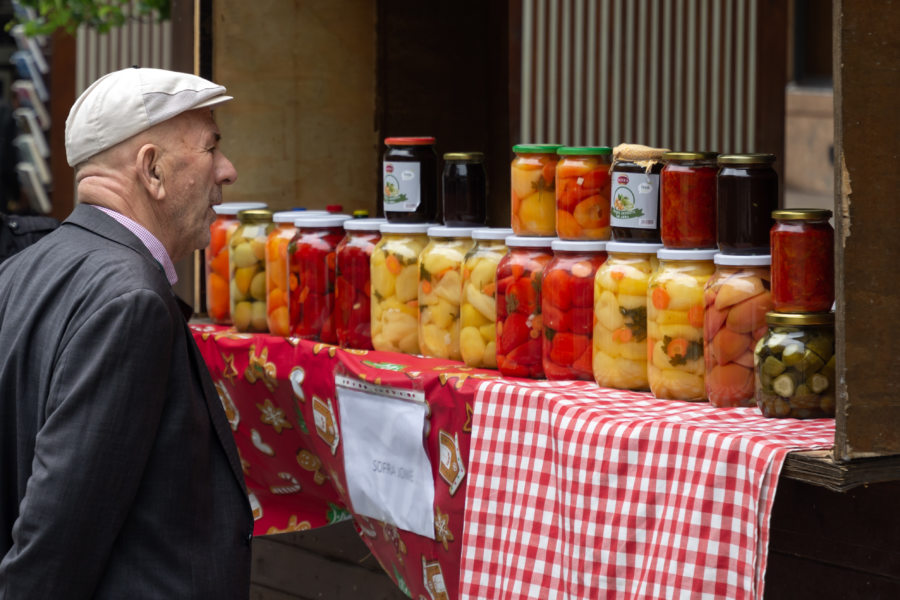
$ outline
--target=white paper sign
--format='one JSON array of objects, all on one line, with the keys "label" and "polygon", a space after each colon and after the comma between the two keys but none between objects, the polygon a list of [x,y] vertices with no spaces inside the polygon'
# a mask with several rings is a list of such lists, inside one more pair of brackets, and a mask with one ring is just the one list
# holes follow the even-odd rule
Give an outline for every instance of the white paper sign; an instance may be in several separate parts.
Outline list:
[{"label": "white paper sign", "polygon": [[434,539],[434,484],[431,466],[423,444],[426,413],[423,391],[389,388],[338,375],[335,378],[340,415],[344,460],[348,491],[354,512],[393,524],[399,528]]}]

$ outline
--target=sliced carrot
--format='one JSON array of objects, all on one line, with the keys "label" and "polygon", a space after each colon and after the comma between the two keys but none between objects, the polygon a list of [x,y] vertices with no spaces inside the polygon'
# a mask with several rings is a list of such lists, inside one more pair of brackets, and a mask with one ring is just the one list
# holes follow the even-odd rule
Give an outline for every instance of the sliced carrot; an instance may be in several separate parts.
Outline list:
[{"label": "sliced carrot", "polygon": [[688,320],[691,326],[697,328],[702,328],[704,325],[704,306],[701,304],[691,306],[688,312]]},{"label": "sliced carrot", "polygon": [[686,357],[689,344],[687,340],[683,338],[676,338],[670,341],[666,349],[666,353],[670,359],[677,356]]},{"label": "sliced carrot", "polygon": [[627,343],[631,341],[633,337],[632,331],[628,327],[624,327],[624,326],[617,329],[612,332],[612,339],[619,343]]},{"label": "sliced carrot", "polygon": [[300,293],[298,297],[298,300],[302,305],[303,301],[304,303],[310,292],[310,288],[308,286],[304,286]]},{"label": "sliced carrot", "polygon": [[489,296],[493,296],[496,290],[496,282],[491,282],[484,285],[482,289],[482,293]]},{"label": "sliced carrot", "polygon": [[418,308],[418,300],[410,300],[405,303],[406,305],[411,307],[412,308]]},{"label": "sliced carrot", "polygon": [[432,286],[430,282],[430,281],[422,279],[424,280],[421,281],[422,291],[425,294],[430,294],[432,290]]},{"label": "sliced carrot", "polygon": [[655,287],[652,291],[652,302],[655,308],[661,310],[665,310],[668,306],[670,302],[670,297],[664,288],[660,287]]},{"label": "sliced carrot", "polygon": [[611,278],[616,281],[620,281],[625,278],[625,271],[618,269],[611,269],[610,274]]},{"label": "sliced carrot", "polygon": [[388,269],[392,274],[397,275],[401,272],[402,266],[399,261],[395,255],[391,254],[386,257],[386,265]]}]

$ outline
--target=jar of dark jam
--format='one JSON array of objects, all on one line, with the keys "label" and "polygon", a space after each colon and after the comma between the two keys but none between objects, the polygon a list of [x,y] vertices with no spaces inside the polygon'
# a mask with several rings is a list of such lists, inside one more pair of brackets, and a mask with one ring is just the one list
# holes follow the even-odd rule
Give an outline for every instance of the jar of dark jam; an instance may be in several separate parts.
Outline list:
[{"label": "jar of dark jam", "polygon": [[834,231],[829,222],[832,212],[825,209],[792,209],[773,211],[772,216],[776,222],[770,233],[772,253],[772,294],[775,312],[783,313],[828,312],[834,301]]},{"label": "jar of dark jam", "polygon": [[734,154],[718,156],[717,195],[717,243],[721,252],[727,254],[769,254],[769,232],[773,224],[772,212],[778,209],[778,178],[773,166],[776,157],[772,154]]},{"label": "jar of dark jam", "polygon": [[640,241],[656,243],[661,242],[660,227],[660,174],[663,168],[662,155],[669,150],[631,144],[622,144],[614,148],[611,184],[611,227],[613,239],[619,241]]},{"label": "jar of dark jam", "polygon": [[487,180],[484,163],[484,155],[480,152],[455,152],[443,154],[444,164],[442,178],[443,220],[446,226],[457,227],[486,224],[487,188]]},{"label": "jar of dark jam", "polygon": [[661,176],[661,239],[666,248],[688,249],[695,248],[714,248],[716,244],[717,172],[716,153],[708,152],[670,152],[663,155],[665,163]]},{"label": "jar of dark jam", "polygon": [[386,150],[383,156],[383,203],[384,215],[390,223],[432,223],[437,216],[438,180],[438,163],[434,137],[390,137],[385,139]]}]

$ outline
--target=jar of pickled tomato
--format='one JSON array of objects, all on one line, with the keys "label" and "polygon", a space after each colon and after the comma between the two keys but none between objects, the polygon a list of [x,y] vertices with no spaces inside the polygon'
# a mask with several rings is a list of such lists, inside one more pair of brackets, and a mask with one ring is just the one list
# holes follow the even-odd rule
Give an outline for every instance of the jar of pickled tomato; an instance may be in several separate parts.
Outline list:
[{"label": "jar of pickled tomato", "polygon": [[288,337],[291,333],[290,318],[288,302],[289,296],[288,277],[289,273],[288,260],[288,246],[297,231],[294,222],[301,213],[297,211],[281,211],[273,214],[273,221],[274,227],[267,239],[265,256],[266,274],[266,306],[268,330],[271,334]]},{"label": "jar of pickled tomato", "polygon": [[549,144],[520,144],[513,147],[515,157],[511,164],[511,225],[515,234],[521,236],[556,236],[556,205],[555,182],[558,159],[557,151],[562,146]]},{"label": "jar of pickled tomato", "polygon": [[835,299],[834,284],[834,231],[829,222],[832,212],[824,209],[793,209],[773,211],[772,215],[776,222],[770,233],[772,260],[772,290],[775,312],[825,312],[830,311]]},{"label": "jar of pickled tomato", "polygon": [[267,332],[265,251],[267,239],[273,228],[271,211],[264,209],[249,209],[238,212],[239,225],[232,234],[229,241],[229,282],[230,310],[234,326],[240,332]]},{"label": "jar of pickled tomato", "polygon": [[232,234],[239,224],[237,213],[242,210],[257,209],[267,209],[267,204],[259,202],[234,202],[212,206],[217,216],[210,228],[211,236],[210,244],[205,250],[205,286],[207,313],[214,323],[226,325],[231,324],[229,288],[229,241]]},{"label": "jar of pickled tomato", "polygon": [[608,240],[610,236],[610,177],[611,149],[607,147],[564,147],[558,150],[559,160],[556,173],[556,229],[558,237],[563,240]]},{"label": "jar of pickled tomato", "polygon": [[371,291],[371,325],[372,345],[375,350],[419,354],[418,321],[418,258],[428,242],[427,231],[434,224],[420,223],[388,223],[380,226],[381,238],[373,250],[370,265]]},{"label": "jar of pickled tomato", "polygon": [[594,283],[593,375],[598,385],[618,389],[644,390],[649,389],[647,374],[647,301],[649,279],[656,273],[658,266],[656,254],[662,248],[661,244],[618,242],[609,242],[607,246],[608,260],[598,268]]},{"label": "jar of pickled tomato", "polygon": [[460,360],[459,343],[459,318],[461,305],[462,277],[462,266],[465,255],[472,246],[471,232],[473,228],[437,226],[428,228],[429,242],[419,256],[418,309],[420,351],[424,356]]},{"label": "jar of pickled tomato", "polygon": [[343,223],[350,218],[350,215],[337,215],[299,217],[293,222],[297,230],[288,246],[289,266],[289,304],[292,334],[296,337],[333,344],[338,342],[334,326],[336,249],[344,235]]},{"label": "jar of pickled tomato", "polygon": [[778,176],[772,165],[776,159],[775,154],[726,154],[718,157],[717,194],[717,241],[720,252],[731,254],[770,254],[769,233],[774,223],[771,213],[779,207],[779,189]]},{"label": "jar of pickled tomato", "polygon": [[611,182],[611,218],[612,238],[617,241],[637,241],[660,243],[660,175],[663,165],[661,158],[669,150],[633,144],[620,144],[613,149],[613,160]]},{"label": "jar of pickled tomato", "polygon": [[756,379],[756,402],[764,416],[804,418],[835,417],[835,393],[834,314],[829,312],[809,313],[778,313],[772,312],[767,315],[768,331],[755,347]]},{"label": "jar of pickled tomato", "polygon": [[511,228],[479,228],[472,231],[473,246],[464,257],[462,284],[462,300],[460,314],[460,352],[462,360],[470,367],[497,368],[496,355],[496,275],[498,263],[507,252],[505,239],[513,234]]},{"label": "jar of pickled tomato", "polygon": [[372,349],[370,320],[371,316],[370,259],[375,246],[381,237],[380,227],[386,220],[375,218],[354,218],[343,222],[345,236],[338,245],[336,252],[335,319],[335,328],[338,344],[342,347],[368,350]]},{"label": "jar of pickled tomato", "polygon": [[509,252],[499,261],[497,269],[497,366],[502,375],[535,378],[543,378],[542,353],[543,324],[541,310],[541,281],[544,269],[552,258],[551,243],[556,238],[527,236],[509,236],[505,242]]},{"label": "jar of pickled tomato", "polygon": [[545,377],[552,380],[593,380],[592,343],[594,304],[594,280],[597,269],[607,260],[606,241],[588,241],[554,240],[551,245],[553,257],[545,267],[541,283],[541,310],[543,326],[542,365]]},{"label": "jar of pickled tomato", "polygon": [[651,391],[657,398],[700,401],[706,399],[703,338],[705,301],[704,296],[705,284],[714,272],[713,258],[718,250],[682,250],[662,249],[657,252],[659,267],[648,283],[648,380]]},{"label": "jar of pickled tomato", "polygon": [[716,185],[718,169],[716,161],[717,152],[667,152],[661,156],[665,164],[661,172],[661,196],[660,200],[661,222],[660,232],[663,245],[668,249],[717,248],[716,227],[717,190]]},{"label": "jar of pickled tomato", "polygon": [[733,255],[718,253],[714,258],[716,270],[705,286],[704,336],[705,380],[707,396],[711,404],[718,407],[755,406],[754,385],[754,349],[767,330],[766,315],[772,308],[772,295],[770,291],[770,269],[771,257],[767,255]]},{"label": "jar of pickled tomato", "polygon": [[394,223],[432,223],[437,217],[439,176],[438,171],[438,159],[435,149],[435,137],[424,137],[389,137],[384,140],[386,148],[383,157],[383,204],[384,214],[388,221]]}]

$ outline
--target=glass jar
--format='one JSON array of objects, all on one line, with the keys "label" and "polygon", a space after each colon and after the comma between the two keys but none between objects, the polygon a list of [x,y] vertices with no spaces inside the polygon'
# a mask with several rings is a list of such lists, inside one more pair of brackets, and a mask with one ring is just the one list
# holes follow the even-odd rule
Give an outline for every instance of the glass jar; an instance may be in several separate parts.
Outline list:
[{"label": "glass jar", "polygon": [[766,314],[773,309],[769,268],[772,258],[768,255],[728,255],[720,253],[714,256],[716,270],[705,286],[704,339],[705,379],[707,396],[711,404],[718,407],[755,406],[753,365],[753,352],[757,342],[766,333]]},{"label": "glass jar", "polygon": [[661,244],[622,242],[608,242],[607,247],[608,259],[597,271],[594,282],[594,326],[592,339],[593,351],[593,375],[599,386],[621,389],[642,390],[649,389],[647,374],[648,343],[647,302],[649,281],[658,268],[657,251],[663,248]]},{"label": "glass jar", "polygon": [[281,211],[273,214],[274,227],[267,239],[265,256],[266,274],[266,306],[268,331],[273,334],[286,337],[291,334],[289,303],[290,290],[289,285],[288,247],[297,230],[293,223],[302,213],[298,211]]},{"label": "glass jar", "polygon": [[559,238],[565,240],[608,240],[610,236],[610,177],[611,149],[607,147],[562,147],[557,151],[560,157],[556,173],[556,230]]},{"label": "glass jar", "polygon": [[487,179],[484,162],[484,155],[480,152],[457,152],[443,154],[444,164],[442,176],[443,221],[446,226],[462,227],[482,226],[486,223],[487,191]]},{"label": "glass jar", "polygon": [[380,226],[381,238],[373,250],[370,265],[371,291],[371,325],[372,345],[375,350],[419,354],[418,323],[418,258],[428,241],[426,233],[431,224],[407,224],[385,223]]},{"label": "glass jar", "polygon": [[267,209],[267,204],[259,202],[236,202],[214,205],[213,209],[217,216],[210,228],[211,237],[209,246],[205,249],[205,289],[207,313],[214,323],[226,325],[231,324],[229,288],[229,242],[232,234],[239,224],[237,213],[242,210],[257,209]]},{"label": "glass jar", "polygon": [[764,416],[804,418],[831,417],[835,416],[835,366],[834,343],[834,313],[773,313],[765,316],[769,327],[765,336],[757,343],[755,351],[756,375],[756,401]]},{"label": "glass jar", "polygon": [[437,226],[428,229],[429,242],[419,255],[418,300],[418,334],[421,353],[426,356],[460,361],[459,339],[462,280],[462,266],[465,255],[472,246],[471,233],[473,228]]},{"label": "glass jar", "polygon": [[555,238],[545,237],[511,236],[506,238],[507,254],[498,262],[497,275],[497,363],[499,371],[506,376],[540,378],[544,376],[542,365],[542,349],[543,327],[541,311],[541,279],[545,267],[552,257],[551,244]]},{"label": "glass jar", "polygon": [[515,234],[521,236],[556,236],[555,211],[556,207],[555,188],[556,169],[558,160],[557,150],[562,146],[550,144],[521,144],[513,146],[515,157],[511,163],[511,226]]},{"label": "glass jar", "polygon": [[769,254],[769,232],[773,224],[772,212],[778,209],[778,177],[772,165],[776,158],[774,154],[736,154],[719,156],[717,162],[720,168],[717,177],[717,242],[720,251],[727,254]]},{"label": "glass jar", "polygon": [[716,250],[682,250],[662,249],[657,252],[659,267],[648,283],[648,381],[652,393],[658,398],[699,401],[706,400],[703,338],[705,301],[704,286],[715,270],[713,260]]},{"label": "glass jar", "polygon": [[661,241],[666,248],[684,249],[697,248],[715,248],[717,243],[716,233],[717,181],[718,166],[716,161],[717,153],[709,152],[667,152],[662,157],[665,164],[661,172]]},{"label": "glass jar", "polygon": [[542,356],[542,365],[545,376],[552,380],[592,380],[592,341],[594,298],[594,278],[597,270],[607,259],[606,241],[584,241],[554,240],[551,245],[553,257],[545,267],[541,282],[541,311],[543,327]]},{"label": "glass jar", "polygon": [[289,304],[292,334],[296,337],[333,344],[337,342],[334,325],[336,249],[344,234],[343,224],[351,216],[334,214],[329,216],[313,216],[297,218],[294,223],[297,230],[288,247],[290,282]]},{"label": "glass jar", "polygon": [[792,209],[775,211],[771,214],[776,222],[770,233],[772,253],[772,289],[775,312],[826,312],[831,310],[834,300],[834,231],[829,222],[832,212],[824,209]]},{"label": "glass jar", "polygon": [[241,332],[267,332],[265,254],[267,237],[273,228],[271,211],[264,209],[249,209],[238,212],[239,224],[232,234],[229,241],[229,283],[230,311],[234,327]]},{"label": "glass jar", "polygon": [[431,223],[437,218],[438,176],[438,163],[434,137],[390,137],[385,139],[386,150],[383,156],[383,209],[387,221],[394,223]]},{"label": "glass jar", "polygon": [[613,157],[611,190],[611,225],[613,238],[617,241],[640,241],[654,243],[660,243],[660,175],[663,165],[661,158],[667,150],[632,144],[622,144],[613,149]]},{"label": "glass jar", "polygon": [[381,237],[380,227],[386,220],[377,218],[355,218],[342,223],[346,234],[337,247],[335,265],[335,330],[338,344],[342,347],[368,350],[372,349],[370,320],[371,316],[370,259],[375,246]]},{"label": "glass jar", "polygon": [[472,231],[473,246],[464,257],[462,284],[462,301],[460,313],[460,354],[462,359],[469,367],[497,368],[496,355],[496,273],[499,262],[508,251],[504,240],[512,234],[512,229],[502,228],[479,228]]}]

